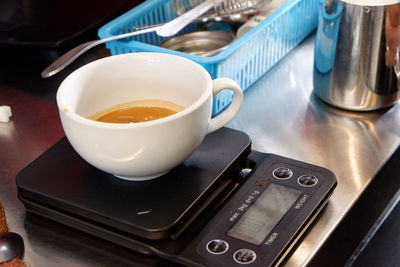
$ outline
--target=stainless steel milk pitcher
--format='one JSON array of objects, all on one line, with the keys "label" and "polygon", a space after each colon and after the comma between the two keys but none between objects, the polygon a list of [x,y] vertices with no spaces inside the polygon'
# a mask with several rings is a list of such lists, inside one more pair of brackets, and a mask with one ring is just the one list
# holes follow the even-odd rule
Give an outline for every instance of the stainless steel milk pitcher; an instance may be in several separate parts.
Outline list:
[{"label": "stainless steel milk pitcher", "polygon": [[321,99],[335,106],[345,109],[363,111],[373,110],[391,106],[399,99],[400,81],[400,0],[320,0],[319,23],[315,40],[314,67],[313,75],[314,91]]}]

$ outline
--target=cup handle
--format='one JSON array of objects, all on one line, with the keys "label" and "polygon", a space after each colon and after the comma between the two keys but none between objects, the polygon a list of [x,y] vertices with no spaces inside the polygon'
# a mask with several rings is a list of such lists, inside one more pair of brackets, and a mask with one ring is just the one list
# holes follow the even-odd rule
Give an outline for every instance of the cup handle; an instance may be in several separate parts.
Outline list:
[{"label": "cup handle", "polygon": [[218,78],[213,81],[213,98],[215,98],[218,93],[226,89],[230,90],[234,93],[234,97],[227,109],[226,109],[215,117],[211,119],[209,123],[208,128],[207,134],[217,130],[224,126],[232,120],[239,111],[243,101],[243,93],[241,89],[237,83],[233,80],[228,78]]}]

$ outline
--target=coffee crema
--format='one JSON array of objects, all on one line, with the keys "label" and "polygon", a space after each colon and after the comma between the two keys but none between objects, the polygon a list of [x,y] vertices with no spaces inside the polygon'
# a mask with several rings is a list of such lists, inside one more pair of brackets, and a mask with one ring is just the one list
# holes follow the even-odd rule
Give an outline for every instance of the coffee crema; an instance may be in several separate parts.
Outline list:
[{"label": "coffee crema", "polygon": [[90,119],[102,122],[115,123],[134,123],[145,122],[158,119],[172,115],[184,109],[184,107],[169,101],[159,100],[138,100],[140,101],[135,101],[121,104],[108,108],[102,111],[96,113],[88,117]]}]

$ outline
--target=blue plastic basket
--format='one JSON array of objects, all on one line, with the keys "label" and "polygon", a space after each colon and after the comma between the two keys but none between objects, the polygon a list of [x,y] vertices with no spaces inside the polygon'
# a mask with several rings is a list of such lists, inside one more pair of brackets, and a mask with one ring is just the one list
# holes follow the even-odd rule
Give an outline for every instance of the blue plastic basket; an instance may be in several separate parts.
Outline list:
[{"label": "blue plastic basket", "polygon": [[[227,77],[234,79],[241,86],[242,90],[246,90],[257,80],[297,45],[316,28],[318,21],[318,0],[288,0],[287,2],[258,25],[229,45],[229,47],[218,54],[210,57],[203,57],[163,48],[158,45],[166,39],[158,36],[155,32],[106,43],[112,55],[134,52],[161,52],[183,56],[200,64],[209,72],[212,78]],[[149,0],[144,2],[100,28],[98,34],[100,38],[104,38],[131,31],[134,26],[157,24],[167,22],[178,16],[172,7],[172,0]],[[213,114],[216,114],[226,107],[232,100],[232,95],[230,91],[222,91],[215,100],[213,107]],[[193,31],[187,27],[183,31]]]}]

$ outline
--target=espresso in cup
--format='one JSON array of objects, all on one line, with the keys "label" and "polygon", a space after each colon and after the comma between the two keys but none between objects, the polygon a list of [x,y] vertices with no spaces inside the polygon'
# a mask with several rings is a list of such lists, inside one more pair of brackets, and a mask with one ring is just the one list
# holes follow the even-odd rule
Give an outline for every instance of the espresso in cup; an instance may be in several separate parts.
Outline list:
[{"label": "espresso in cup", "polygon": [[167,116],[172,115],[184,109],[184,107],[169,101],[159,100],[141,100],[121,104],[108,108],[102,111],[96,113],[88,117],[90,119],[102,122],[115,123],[136,123],[145,122],[162,118]]},{"label": "espresso in cup", "polygon": [[[67,138],[74,149],[81,157],[96,168],[120,178],[133,181],[142,181],[159,177],[184,161],[200,144],[206,135],[222,127],[232,120],[239,110],[243,99],[242,91],[235,81],[227,78],[220,78],[212,80],[208,72],[201,65],[182,57],[160,53],[130,53],[107,57],[88,64],[71,73],[62,83],[57,92],[57,103],[63,128]],[[223,90],[232,90],[234,98],[231,105],[212,118],[213,97]],[[124,122],[121,114],[126,107],[128,113],[140,111],[145,119],[139,122]],[[153,118],[156,107],[171,109],[160,117]]]}]

